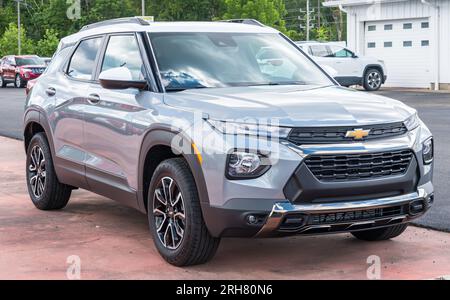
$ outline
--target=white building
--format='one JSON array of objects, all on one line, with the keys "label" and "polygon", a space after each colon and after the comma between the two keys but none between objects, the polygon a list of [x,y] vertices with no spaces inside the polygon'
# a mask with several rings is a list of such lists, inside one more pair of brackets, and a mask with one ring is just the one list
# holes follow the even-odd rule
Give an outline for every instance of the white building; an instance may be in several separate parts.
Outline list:
[{"label": "white building", "polygon": [[337,0],[333,1],[325,1],[323,6],[337,6],[343,11],[347,13],[347,39],[348,47],[363,55],[373,56],[385,61],[388,70],[386,86],[399,87],[408,87],[440,89],[450,89],[450,0]]}]

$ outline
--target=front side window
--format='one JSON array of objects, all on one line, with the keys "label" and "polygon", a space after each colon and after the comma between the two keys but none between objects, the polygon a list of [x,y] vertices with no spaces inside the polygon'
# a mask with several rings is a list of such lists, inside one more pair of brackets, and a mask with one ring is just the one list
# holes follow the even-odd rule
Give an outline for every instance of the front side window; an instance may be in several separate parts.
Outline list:
[{"label": "front side window", "polygon": [[266,33],[261,34],[233,33],[149,33],[163,83],[167,91],[173,91],[197,88],[214,88],[236,86],[274,85],[333,85],[332,81],[312,62],[294,46],[278,34]]},{"label": "front side window", "polygon": [[102,38],[93,38],[91,39],[83,40],[79,45],[72,57],[69,66],[67,75],[76,79],[87,80],[91,80],[95,67],[95,63],[98,52],[101,44]]},{"label": "front side window", "polygon": [[108,44],[103,61],[101,72],[114,68],[124,67],[129,70],[134,81],[140,81],[145,79],[143,69],[144,71],[143,63],[139,49],[138,44],[134,35],[126,35],[122,36],[111,36],[109,40]]},{"label": "front side window", "polygon": [[346,49],[342,47],[336,46],[330,46],[331,52],[332,52],[331,57],[343,58],[344,57],[353,57],[353,53]]}]

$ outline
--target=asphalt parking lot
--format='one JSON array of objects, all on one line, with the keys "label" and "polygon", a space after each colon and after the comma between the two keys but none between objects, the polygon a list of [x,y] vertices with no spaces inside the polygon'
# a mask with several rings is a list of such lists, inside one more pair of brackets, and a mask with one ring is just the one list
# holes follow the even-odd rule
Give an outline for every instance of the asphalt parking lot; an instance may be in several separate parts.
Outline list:
[{"label": "asphalt parking lot", "polygon": [[[75,191],[67,208],[58,212],[43,212],[35,209],[28,197],[24,176],[25,155],[21,141],[0,137],[0,220],[0,279],[65,279],[68,266],[68,258],[74,255],[80,258],[83,279],[283,279],[367,279],[367,272],[373,257],[381,259],[381,279],[421,279],[436,278],[450,274],[450,234],[411,226],[402,236],[393,240],[376,243],[365,243],[352,238],[349,234],[309,237],[293,237],[282,239],[252,240],[224,239],[214,260],[205,265],[176,270],[161,259],[152,243],[145,216],[109,200],[86,191]],[[382,91],[378,93],[400,100],[418,109],[422,118],[436,135],[436,202],[432,210],[420,220],[418,224],[435,229],[450,231],[450,203],[448,199],[450,176],[450,135],[446,133],[450,125],[450,94],[396,91]],[[0,135],[21,139],[22,115],[25,97],[23,89],[0,89]]]}]

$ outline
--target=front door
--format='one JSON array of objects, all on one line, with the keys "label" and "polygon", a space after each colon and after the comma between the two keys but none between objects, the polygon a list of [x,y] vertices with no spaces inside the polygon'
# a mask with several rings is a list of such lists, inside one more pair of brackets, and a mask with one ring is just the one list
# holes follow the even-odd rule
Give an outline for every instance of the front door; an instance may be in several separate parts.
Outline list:
[{"label": "front door", "polygon": [[[84,113],[85,119],[84,147],[87,153],[86,161],[86,176],[90,186],[93,191],[133,207],[137,206],[135,181],[140,148],[136,144],[136,137],[133,133],[132,117],[142,109],[138,100],[147,92],[136,89],[115,90],[105,89],[96,81],[89,86],[87,102]],[[109,35],[103,59],[101,61],[99,73],[114,68],[122,67],[129,69],[133,80],[142,80],[146,79],[144,65],[135,34]]]}]

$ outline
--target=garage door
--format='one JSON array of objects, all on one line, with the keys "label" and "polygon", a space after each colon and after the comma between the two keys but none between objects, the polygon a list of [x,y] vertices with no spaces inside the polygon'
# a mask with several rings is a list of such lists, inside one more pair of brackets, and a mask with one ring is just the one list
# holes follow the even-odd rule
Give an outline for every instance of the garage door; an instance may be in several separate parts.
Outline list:
[{"label": "garage door", "polygon": [[385,61],[387,69],[388,80],[385,85],[396,87],[409,87],[428,88],[432,79],[431,46],[431,33],[430,24],[428,19],[404,19],[406,20],[366,22],[365,27],[365,55],[374,57]]}]

